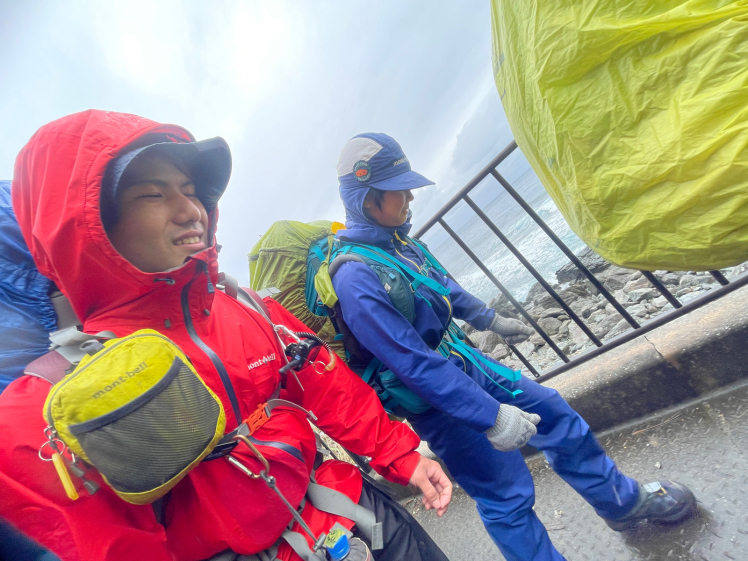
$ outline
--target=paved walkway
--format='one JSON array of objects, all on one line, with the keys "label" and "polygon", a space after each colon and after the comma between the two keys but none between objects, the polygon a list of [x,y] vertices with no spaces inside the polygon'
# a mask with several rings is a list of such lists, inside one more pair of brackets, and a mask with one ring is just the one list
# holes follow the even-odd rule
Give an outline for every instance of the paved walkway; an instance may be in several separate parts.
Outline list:
[{"label": "paved walkway", "polygon": [[[527,459],[537,486],[536,512],[547,527],[556,546],[568,560],[623,561],[676,561],[748,561],[748,382],[719,390],[701,399],[599,434],[600,440],[625,473],[643,482],[669,478],[690,486],[700,501],[699,512],[696,517],[676,527],[643,526],[630,533],[621,534],[611,531],[586,503],[551,470],[542,455]],[[450,511],[441,519],[417,506],[418,502],[412,499],[407,505],[452,561],[500,560],[504,559],[483,529],[472,501],[460,488],[455,494]]]}]

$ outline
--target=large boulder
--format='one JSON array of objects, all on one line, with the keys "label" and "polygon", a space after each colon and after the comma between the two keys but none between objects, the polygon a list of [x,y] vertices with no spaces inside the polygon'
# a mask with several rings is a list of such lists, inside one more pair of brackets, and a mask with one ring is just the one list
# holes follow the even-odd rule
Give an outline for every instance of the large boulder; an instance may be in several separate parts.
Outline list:
[{"label": "large boulder", "polygon": [[568,334],[569,338],[573,344],[578,345],[583,345],[589,342],[590,340],[589,338],[575,322],[568,323]]},{"label": "large boulder", "polygon": [[521,343],[515,347],[524,357],[528,357],[535,351],[536,347],[533,343],[528,340]]},{"label": "large boulder", "polygon": [[510,356],[511,352],[510,348],[505,343],[499,343],[492,351],[489,356],[495,360],[500,361],[506,357]]},{"label": "large boulder", "polygon": [[556,299],[549,294],[545,293],[545,294],[539,297],[535,301],[535,309],[540,310],[554,308],[558,308],[558,303]]},{"label": "large boulder", "polygon": [[503,342],[500,336],[490,331],[485,331],[481,332],[475,332],[470,335],[470,338],[477,347],[484,353],[489,354],[494,350],[496,346]]},{"label": "large boulder", "polygon": [[579,293],[574,285],[568,288],[559,292],[559,295],[566,304],[570,304],[576,300],[580,297]]},{"label": "large boulder", "polygon": [[641,302],[646,300],[650,300],[660,295],[659,291],[653,288],[641,288],[630,291],[627,296],[629,301],[634,302]]},{"label": "large boulder", "polygon": [[668,272],[659,277],[659,278],[663,284],[678,285],[680,277],[674,273]]},{"label": "large boulder", "polygon": [[[611,264],[605,260],[591,249],[589,246],[576,255],[582,263],[594,274],[599,273],[607,269]],[[569,282],[573,283],[584,277],[583,273],[572,263],[568,263],[556,271],[556,276],[559,283],[564,283]]]},{"label": "large boulder", "polygon": [[642,317],[647,314],[649,310],[645,304],[636,304],[627,308],[627,312],[632,316],[637,317]]},{"label": "large boulder", "polygon": [[562,322],[557,319],[553,317],[545,317],[538,320],[538,324],[544,331],[550,335],[557,334],[562,324]]},{"label": "large boulder", "polygon": [[608,340],[614,337],[631,329],[630,325],[625,319],[621,319],[620,321],[613,326],[603,338],[604,340]]},{"label": "large boulder", "polygon": [[702,282],[703,278],[697,276],[692,274],[686,274],[679,279],[678,285],[681,287],[689,287],[700,286]]},{"label": "large boulder", "polygon": [[544,310],[540,315],[540,319],[552,317],[557,317],[566,313],[563,309],[558,307],[550,308]]},{"label": "large boulder", "polygon": [[529,303],[534,302],[537,298],[546,293],[542,285],[538,281],[532,285],[525,299],[525,303]]},{"label": "large boulder", "polygon": [[597,300],[593,300],[588,298],[581,298],[570,304],[570,307],[576,314],[586,318],[592,313],[598,304]]},{"label": "large boulder", "polygon": [[497,313],[503,317],[518,319],[520,317],[515,307],[514,306],[503,293],[500,293],[489,302],[488,307],[494,309]]},{"label": "large boulder", "polygon": [[628,281],[623,287],[622,289],[626,294],[634,290],[642,288],[650,288],[651,286],[650,282],[643,276],[637,279]]},{"label": "large boulder", "polygon": [[602,338],[612,330],[623,318],[618,312],[614,312],[598,323],[596,325],[593,331],[598,338]]},{"label": "large boulder", "polygon": [[606,289],[612,292],[622,289],[626,283],[636,278],[642,274],[637,271],[632,269],[623,268],[616,266],[611,266],[598,276],[598,280],[602,282]]}]

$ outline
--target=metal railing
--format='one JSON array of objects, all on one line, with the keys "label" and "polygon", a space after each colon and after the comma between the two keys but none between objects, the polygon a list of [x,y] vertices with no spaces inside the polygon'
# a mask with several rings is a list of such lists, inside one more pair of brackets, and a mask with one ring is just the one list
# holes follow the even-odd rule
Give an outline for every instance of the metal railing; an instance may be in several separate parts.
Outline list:
[{"label": "metal railing", "polygon": [[[542,382],[625,343],[716,299],[748,283],[748,275],[744,275],[731,283],[720,271],[708,271],[721,286],[698,298],[684,304],[650,271],[640,271],[643,275],[673,307],[673,311],[665,312],[643,325],[641,325],[565,244],[497,170],[498,166],[518,148],[514,140],[443,206],[440,210],[415,232],[414,237],[420,238],[438,223],[545,341],[564,363],[541,374],[528,359],[513,345],[509,345],[512,352],[538,380]],[[470,197],[470,192],[490,175],[508,193],[568,258],[595,288],[604,297],[629,325],[632,329],[603,343],[507,237]],[[476,215],[520,262],[596,347],[572,358],[567,355],[524,307],[512,295],[500,281],[446,221],[445,215],[460,202],[465,202]]]}]

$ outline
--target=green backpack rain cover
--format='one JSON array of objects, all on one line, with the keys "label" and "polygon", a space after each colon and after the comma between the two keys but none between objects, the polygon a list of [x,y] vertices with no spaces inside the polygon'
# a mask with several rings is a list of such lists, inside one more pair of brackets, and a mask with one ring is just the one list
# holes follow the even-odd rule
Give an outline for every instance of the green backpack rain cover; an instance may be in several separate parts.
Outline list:
[{"label": "green backpack rain cover", "polygon": [[642,269],[706,270],[735,265],[748,259],[748,6],[748,2],[717,0],[492,0],[493,66],[496,85],[516,141],[572,229],[601,256],[618,265]]},{"label": "green backpack rain cover", "polygon": [[[332,222],[319,220],[308,224],[294,221],[276,221],[252,249],[249,255],[250,285],[253,290],[258,291],[269,288],[276,288],[281,291],[273,297],[297,318],[323,338],[342,359],[346,358],[342,342],[336,339],[336,330],[329,316],[314,314],[307,305],[306,290],[309,270],[308,259],[310,248],[315,242],[327,238],[331,241],[333,237]],[[330,280],[329,289],[334,294]],[[313,282],[321,282],[313,278]]]}]

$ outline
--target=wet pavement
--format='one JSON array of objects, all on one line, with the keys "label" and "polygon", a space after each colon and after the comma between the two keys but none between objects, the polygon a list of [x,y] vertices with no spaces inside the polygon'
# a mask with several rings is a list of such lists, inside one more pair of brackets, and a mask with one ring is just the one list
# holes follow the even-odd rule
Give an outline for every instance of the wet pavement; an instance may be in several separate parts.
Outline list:
[{"label": "wet pavement", "polygon": [[[702,561],[748,561],[748,381],[712,393],[701,399],[599,434],[600,441],[624,473],[644,483],[661,479],[671,479],[688,485],[699,499],[699,511],[695,517],[678,526],[643,526],[624,534],[611,531],[586,503],[550,469],[542,455],[527,459],[536,483],[536,511],[548,529],[555,546],[569,560],[622,561],[667,560]],[[503,558],[482,527],[472,500],[460,488],[455,493],[449,512],[441,519],[422,509],[414,499],[405,503],[452,561],[499,560]]]}]

